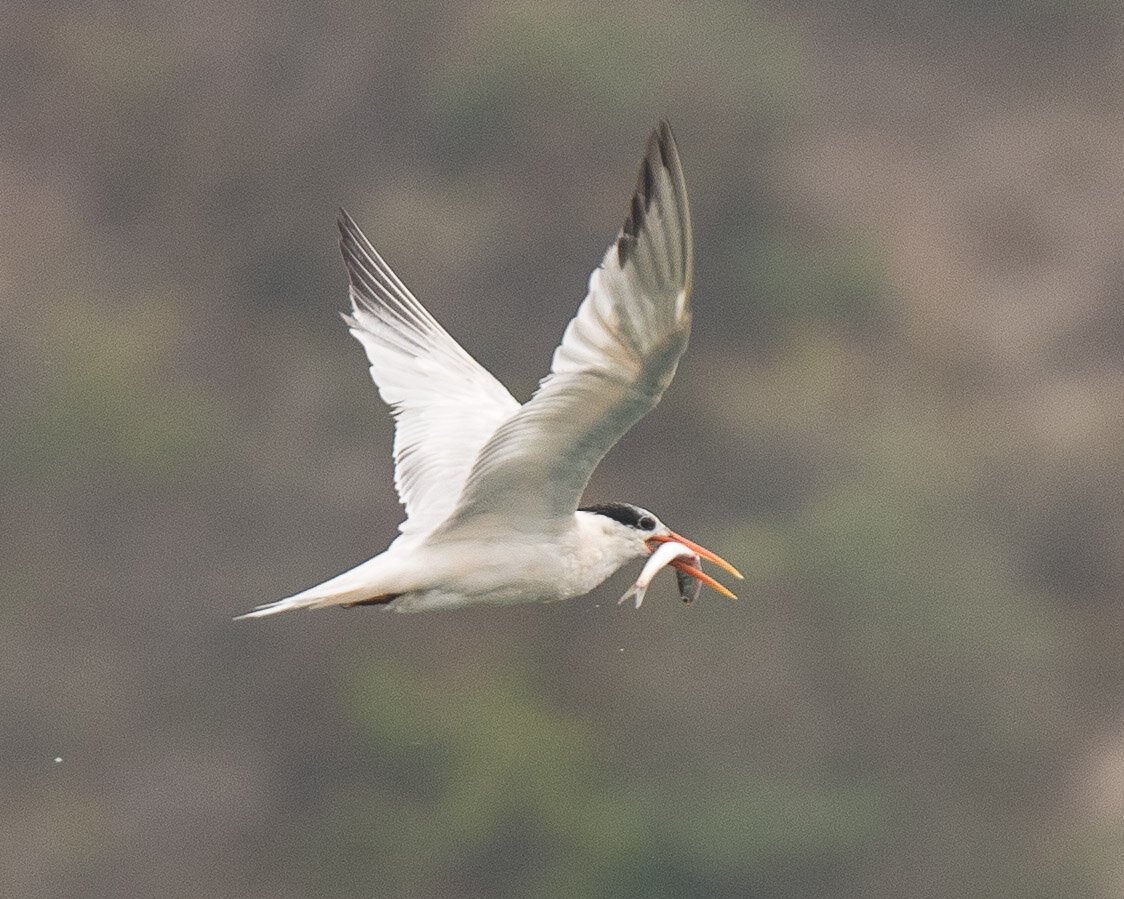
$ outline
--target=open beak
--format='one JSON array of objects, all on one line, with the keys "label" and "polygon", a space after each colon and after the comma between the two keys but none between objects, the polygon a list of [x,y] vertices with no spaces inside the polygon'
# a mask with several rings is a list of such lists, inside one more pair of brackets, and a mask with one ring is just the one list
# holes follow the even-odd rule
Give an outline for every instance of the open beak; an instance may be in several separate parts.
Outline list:
[{"label": "open beak", "polygon": [[[742,574],[730,563],[715,553],[674,532],[665,534],[655,535],[646,540],[649,549],[654,551],[655,546],[672,541],[680,543],[692,550],[698,557],[709,560],[739,579],[744,579]],[[669,562],[671,566],[705,584],[730,599],[735,599],[736,595],[682,557]]]}]

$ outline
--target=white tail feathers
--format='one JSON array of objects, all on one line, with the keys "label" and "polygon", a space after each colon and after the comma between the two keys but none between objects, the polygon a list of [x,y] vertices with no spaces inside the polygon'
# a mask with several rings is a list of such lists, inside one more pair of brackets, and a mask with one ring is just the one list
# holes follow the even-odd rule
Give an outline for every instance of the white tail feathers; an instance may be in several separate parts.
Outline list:
[{"label": "white tail feathers", "polygon": [[386,558],[384,554],[369,560],[323,583],[289,597],[259,606],[249,612],[236,616],[234,620],[265,617],[292,610],[367,602],[382,596],[392,597],[397,591],[384,589],[380,586],[385,583]]},{"label": "white tail feathers", "polygon": [[[314,608],[332,605],[343,605],[363,599],[365,591],[343,591],[339,593],[327,593],[319,592],[319,588],[313,588],[318,591],[315,595],[307,595],[308,591],[277,601],[259,606],[251,611],[235,617],[234,620],[265,617],[287,611],[305,608]],[[368,598],[370,593],[365,593]]]}]

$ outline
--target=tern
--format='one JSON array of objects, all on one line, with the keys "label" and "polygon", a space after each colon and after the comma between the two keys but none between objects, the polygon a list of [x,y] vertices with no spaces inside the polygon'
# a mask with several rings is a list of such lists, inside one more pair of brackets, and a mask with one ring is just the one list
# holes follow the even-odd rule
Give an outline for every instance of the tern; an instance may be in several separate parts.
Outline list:
[{"label": "tern", "polygon": [[668,123],[662,121],[650,136],[624,226],[589,279],[588,293],[554,353],[550,371],[529,401],[522,405],[451,337],[400,281],[344,209],[339,216],[340,247],[348,270],[351,311],[342,318],[364,348],[375,385],[396,419],[394,484],[407,516],[386,551],[323,583],[240,616],[249,619],[301,608],[378,605],[405,612],[478,604],[560,600],[586,594],[631,560],[652,557],[630,595],[639,601],[655,570],[667,563],[678,569],[683,599],[685,575],[734,597],[700,568],[704,558],[741,577],[731,563],[671,530],[647,509],[623,502],[578,507],[594,468],[623,435],[661,400],[689,340],[693,262],[691,218],[679,154]]}]

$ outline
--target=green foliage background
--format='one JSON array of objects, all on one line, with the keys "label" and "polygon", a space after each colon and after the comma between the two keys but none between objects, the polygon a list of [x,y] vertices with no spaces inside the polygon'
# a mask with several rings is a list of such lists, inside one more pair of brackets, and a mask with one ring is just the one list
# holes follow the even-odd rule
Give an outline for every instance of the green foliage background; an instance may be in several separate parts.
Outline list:
[{"label": "green foliage background", "polygon": [[[4,18],[0,166],[0,509],[0,756],[6,799],[0,814],[0,879],[17,896],[1119,896],[1124,879],[1124,602],[1124,359],[1122,37],[1114,4],[467,3],[30,5]],[[360,609],[232,625],[231,615],[312,584],[381,550],[400,518],[390,479],[391,422],[369,383],[360,351],[333,315],[346,303],[332,220],[343,203],[439,320],[520,397],[528,396],[621,218],[647,130],[666,115],[683,152],[697,230],[696,332],[672,390],[598,470],[589,497],[637,501],[736,562],[748,575],[736,605],[711,597],[685,608],[657,587],[639,614],[613,604],[632,572],[569,604],[398,617]]]}]

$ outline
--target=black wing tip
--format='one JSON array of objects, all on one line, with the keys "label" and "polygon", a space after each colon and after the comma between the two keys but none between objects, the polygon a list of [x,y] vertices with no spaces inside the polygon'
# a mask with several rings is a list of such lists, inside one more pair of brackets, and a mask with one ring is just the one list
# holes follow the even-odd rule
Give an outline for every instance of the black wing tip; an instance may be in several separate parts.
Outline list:
[{"label": "black wing tip", "polygon": [[645,154],[641,162],[636,187],[630,202],[629,211],[617,241],[618,262],[622,267],[626,265],[645,222],[645,215],[652,199],[655,178],[654,173],[655,166],[676,173],[678,169],[678,156],[675,142],[669,122],[662,118],[649,135]]},{"label": "black wing tip", "polygon": [[659,156],[661,165],[666,168],[672,168],[672,160],[675,154],[675,143],[670,124],[667,119],[661,119],[651,133],[649,140],[650,153],[653,148]]},{"label": "black wing tip", "polygon": [[369,255],[369,242],[359,226],[345,208],[340,207],[338,211],[337,226],[339,234],[339,247],[350,271],[353,267],[353,263],[361,265],[365,256]]},{"label": "black wing tip", "polygon": [[341,243],[346,239],[354,240],[358,243],[358,239],[364,237],[363,233],[354,219],[346,209],[342,206],[338,208],[336,224],[340,235]]},{"label": "black wing tip", "polygon": [[353,307],[358,303],[356,296],[365,301],[366,286],[367,246],[369,242],[351,215],[342,206],[338,208],[337,227],[339,232],[338,245],[347,271],[349,284],[351,291]]}]

